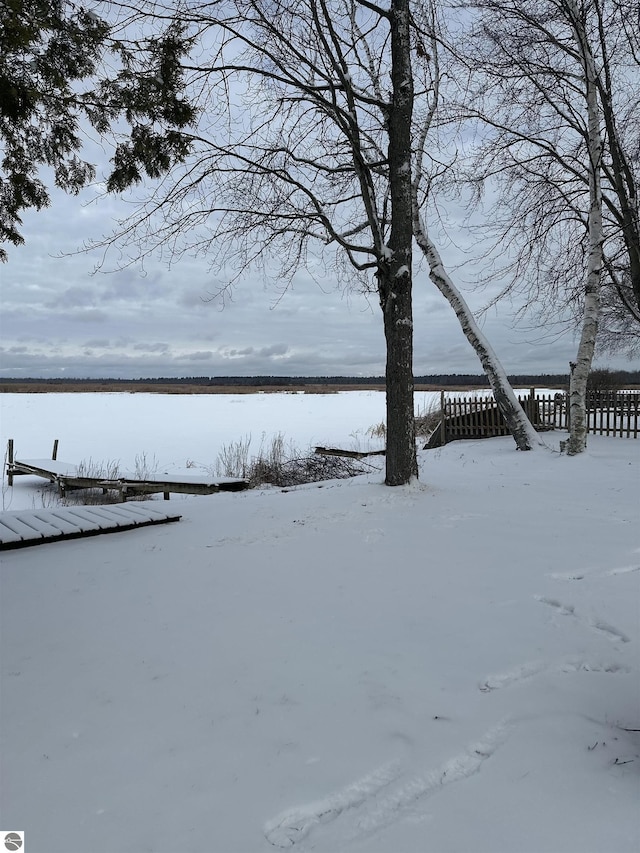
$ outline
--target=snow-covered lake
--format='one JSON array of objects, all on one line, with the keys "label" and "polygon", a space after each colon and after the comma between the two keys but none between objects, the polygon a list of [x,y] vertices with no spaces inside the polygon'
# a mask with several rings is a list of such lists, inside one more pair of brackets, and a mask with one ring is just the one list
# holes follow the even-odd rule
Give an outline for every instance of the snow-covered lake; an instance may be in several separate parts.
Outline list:
[{"label": "snow-covered lake", "polygon": [[[5,394],[0,397],[2,442],[14,438],[17,456],[44,458],[50,453],[54,438],[60,439],[58,458],[74,462],[90,458],[94,460],[118,460],[124,468],[132,468],[136,455],[155,457],[161,470],[181,468],[188,464],[212,466],[223,445],[251,436],[256,453],[264,434],[267,440],[280,432],[302,449],[318,444],[350,444],[366,441],[366,430],[385,419],[385,398],[382,392],[368,391],[321,395],[313,394],[254,394],[170,395],[133,393]],[[416,394],[416,406],[420,407],[436,395]]]},{"label": "snow-covered lake", "polygon": [[[519,454],[510,438],[463,442],[420,454],[420,483],[387,489],[380,473],[325,484],[171,499],[183,518],[177,523],[2,553],[0,579],[0,741],[4,784],[0,826],[25,831],[25,853],[309,853],[636,853],[640,847],[640,507],[640,440],[590,436],[587,452],[573,459],[556,452],[562,434],[545,433],[549,447]],[[383,419],[383,395],[352,393],[336,396],[287,395],[233,398],[126,395],[3,395],[2,438],[13,437],[22,455],[45,456],[54,437],[60,439],[60,459],[119,458],[127,462],[143,451],[179,467],[192,457],[209,464],[221,443],[247,435],[282,431],[300,444],[337,443]]]}]

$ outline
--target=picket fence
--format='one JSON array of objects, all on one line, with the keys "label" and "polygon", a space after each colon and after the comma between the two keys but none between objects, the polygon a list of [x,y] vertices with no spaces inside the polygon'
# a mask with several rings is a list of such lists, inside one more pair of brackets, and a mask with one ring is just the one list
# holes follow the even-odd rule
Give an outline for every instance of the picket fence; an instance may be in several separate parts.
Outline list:
[{"label": "picket fence", "polygon": [[[509,431],[492,395],[477,397],[452,397],[441,392],[441,407],[443,415],[439,428],[429,442],[429,446],[439,446],[457,439],[508,435]],[[640,392],[591,391],[587,395],[588,431],[593,434],[638,438],[640,431]],[[541,394],[532,389],[528,394],[518,396],[519,401],[535,428],[540,431],[557,429],[569,430],[569,414],[568,397],[565,393]]]}]

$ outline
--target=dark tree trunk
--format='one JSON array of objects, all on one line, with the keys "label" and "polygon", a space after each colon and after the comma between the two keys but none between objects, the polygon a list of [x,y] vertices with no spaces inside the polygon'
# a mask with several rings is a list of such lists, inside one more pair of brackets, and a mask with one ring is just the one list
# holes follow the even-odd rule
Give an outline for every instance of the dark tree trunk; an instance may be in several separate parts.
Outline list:
[{"label": "dark tree trunk", "polygon": [[[392,486],[406,484],[418,475],[415,441],[414,406],[413,393],[414,389],[412,357],[413,342],[412,325],[406,323],[407,317],[411,317],[411,292],[410,279],[401,285],[398,279],[392,279],[391,283],[379,281],[383,305],[384,323],[387,350],[386,373],[386,410],[387,424],[386,447],[386,484]],[[388,295],[385,300],[382,293],[386,291]]]},{"label": "dark tree trunk", "polygon": [[415,445],[413,359],[412,278],[411,129],[413,106],[413,88],[410,47],[409,0],[391,0],[392,100],[389,117],[389,165],[392,223],[388,249],[379,261],[378,284],[384,323],[387,351],[386,375],[387,421],[386,485],[404,485],[418,475]]}]

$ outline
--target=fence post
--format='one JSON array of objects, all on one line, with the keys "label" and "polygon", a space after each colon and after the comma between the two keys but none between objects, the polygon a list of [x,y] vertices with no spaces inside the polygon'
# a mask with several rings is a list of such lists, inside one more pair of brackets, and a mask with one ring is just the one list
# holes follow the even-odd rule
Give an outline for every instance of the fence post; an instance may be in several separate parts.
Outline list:
[{"label": "fence post", "polygon": [[446,440],[446,423],[445,400],[445,394],[444,390],[441,390],[440,395],[441,419],[440,425],[441,437],[441,446],[443,446],[447,443]]},{"label": "fence post", "polygon": [[529,407],[528,416],[532,424],[535,428],[539,421],[538,415],[538,411],[536,409],[536,394],[535,389],[533,386],[529,391]]}]

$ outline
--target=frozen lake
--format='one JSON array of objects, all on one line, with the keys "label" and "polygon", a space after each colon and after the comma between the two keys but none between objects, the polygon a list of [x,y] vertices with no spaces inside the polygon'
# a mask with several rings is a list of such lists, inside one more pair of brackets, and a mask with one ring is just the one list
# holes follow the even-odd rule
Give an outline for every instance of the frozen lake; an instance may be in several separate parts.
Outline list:
[{"label": "frozen lake", "polygon": [[[58,457],[64,461],[101,460],[118,460],[122,467],[132,467],[136,456],[144,453],[155,458],[161,468],[180,468],[188,465],[211,466],[224,445],[251,436],[253,449],[257,452],[261,441],[279,433],[302,449],[319,444],[330,444],[348,447],[367,444],[366,431],[385,418],[385,394],[378,391],[350,391],[330,394],[279,393],[257,394],[170,395],[138,393],[91,393],[5,394],[0,398],[2,444],[13,437],[17,456],[43,458],[50,454],[54,438],[60,440]],[[437,393],[416,393],[416,409],[420,410],[439,397]]]}]

